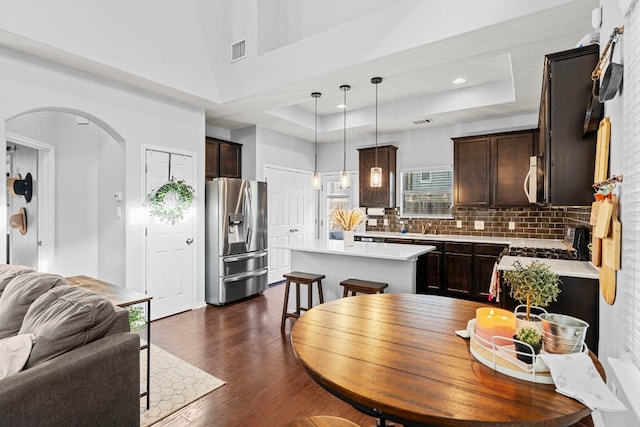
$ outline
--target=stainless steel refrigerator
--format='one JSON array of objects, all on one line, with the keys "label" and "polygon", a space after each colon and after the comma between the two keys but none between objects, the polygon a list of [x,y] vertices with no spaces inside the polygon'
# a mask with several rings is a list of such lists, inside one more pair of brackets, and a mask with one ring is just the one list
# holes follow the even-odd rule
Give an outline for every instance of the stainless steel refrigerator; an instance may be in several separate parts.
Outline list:
[{"label": "stainless steel refrigerator", "polygon": [[206,183],[206,217],[205,221],[206,233],[206,246],[205,299],[208,304],[221,305],[265,291],[268,283],[267,183],[263,182],[231,178],[217,178]]}]

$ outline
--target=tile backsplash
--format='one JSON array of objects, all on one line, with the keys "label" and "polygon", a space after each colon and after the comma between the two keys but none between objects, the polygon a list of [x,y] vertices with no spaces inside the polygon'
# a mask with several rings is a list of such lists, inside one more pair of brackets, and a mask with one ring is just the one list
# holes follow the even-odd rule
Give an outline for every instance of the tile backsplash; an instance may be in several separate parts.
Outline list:
[{"label": "tile backsplash", "polygon": [[[505,208],[453,208],[452,212],[453,218],[449,219],[419,218],[400,218],[399,209],[387,208],[384,215],[368,215],[370,219],[376,219],[377,225],[373,226],[367,224],[367,231],[400,232],[403,223],[408,232],[417,233],[484,236],[530,238],[555,239],[562,239],[566,225],[589,226],[590,212],[590,207],[568,207],[562,208],[533,206],[535,207]],[[514,229],[508,228],[511,222]],[[388,225],[383,225],[386,218]],[[484,229],[477,229],[480,224]]]}]

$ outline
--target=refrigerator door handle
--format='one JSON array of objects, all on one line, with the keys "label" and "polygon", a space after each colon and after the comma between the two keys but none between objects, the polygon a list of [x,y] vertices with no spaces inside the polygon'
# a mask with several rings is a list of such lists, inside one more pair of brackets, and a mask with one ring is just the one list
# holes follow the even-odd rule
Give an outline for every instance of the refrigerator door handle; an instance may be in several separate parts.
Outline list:
[{"label": "refrigerator door handle", "polygon": [[222,280],[226,283],[231,282],[241,281],[249,278],[261,276],[268,273],[268,268],[266,267],[262,269],[257,271],[254,271],[233,276],[229,277],[226,277]]},{"label": "refrigerator door handle", "polygon": [[252,225],[254,220],[252,210],[253,206],[251,190],[251,186],[248,182],[244,189],[244,196],[245,202],[244,206],[246,218],[246,222],[247,228],[246,227],[245,245],[249,251],[252,241],[252,235],[253,229]]},{"label": "refrigerator door handle", "polygon": [[254,253],[235,256],[230,256],[223,258],[224,263],[225,262],[235,262],[249,259],[260,258],[265,256],[269,253],[265,251],[262,252]]}]

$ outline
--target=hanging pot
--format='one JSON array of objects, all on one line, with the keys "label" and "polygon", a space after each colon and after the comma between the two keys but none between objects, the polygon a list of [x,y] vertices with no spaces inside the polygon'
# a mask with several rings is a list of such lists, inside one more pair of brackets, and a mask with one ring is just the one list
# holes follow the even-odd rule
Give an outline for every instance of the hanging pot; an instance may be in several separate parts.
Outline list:
[{"label": "hanging pot", "polygon": [[621,85],[623,76],[623,64],[613,63],[613,54],[618,35],[622,33],[616,33],[616,37],[612,40],[609,55],[609,60],[601,79],[601,85],[599,93],[599,97],[600,103],[614,98],[618,91]]}]

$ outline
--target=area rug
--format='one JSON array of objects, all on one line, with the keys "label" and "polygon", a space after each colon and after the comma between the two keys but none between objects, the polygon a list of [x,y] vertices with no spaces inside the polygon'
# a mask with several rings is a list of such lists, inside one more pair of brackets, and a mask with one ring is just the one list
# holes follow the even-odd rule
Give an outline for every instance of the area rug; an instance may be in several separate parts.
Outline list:
[{"label": "area rug", "polygon": [[[222,386],[225,382],[199,369],[177,357],[152,344],[151,349],[150,408],[146,410],[147,396],[140,398],[141,426],[148,426],[166,417],[212,391]],[[146,363],[147,351],[141,351],[141,370],[140,374],[142,390],[146,390]]]}]

